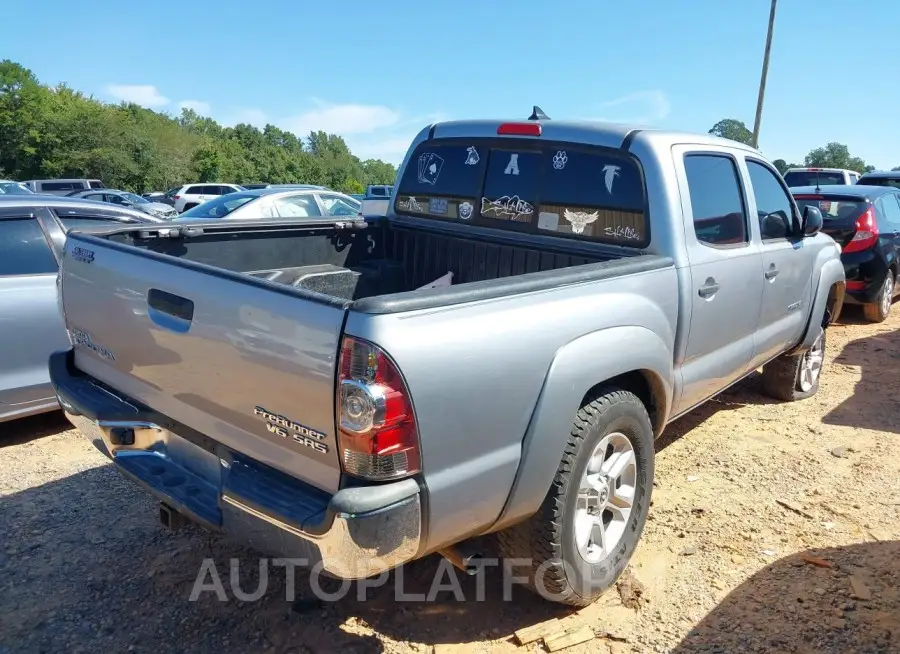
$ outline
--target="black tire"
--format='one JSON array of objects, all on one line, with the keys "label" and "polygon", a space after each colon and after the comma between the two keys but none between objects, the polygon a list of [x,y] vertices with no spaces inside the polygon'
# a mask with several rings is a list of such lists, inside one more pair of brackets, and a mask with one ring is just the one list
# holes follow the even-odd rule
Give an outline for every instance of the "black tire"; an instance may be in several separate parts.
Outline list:
[{"label": "black tire", "polygon": [[762,386],[764,392],[775,399],[790,402],[802,400],[814,396],[819,388],[822,369],[821,365],[812,385],[807,387],[801,377],[809,357],[814,355],[816,350],[820,349],[823,361],[826,348],[826,331],[822,329],[818,340],[809,351],[801,354],[784,354],[766,364],[763,369]]},{"label": "black tire", "polygon": [[890,314],[891,306],[893,299],[895,281],[893,271],[889,269],[881,288],[877,301],[873,303],[863,305],[863,312],[866,319],[871,322],[876,323],[884,322]]},{"label": "black tire", "polygon": [[[496,534],[501,555],[508,559],[531,559],[528,584],[531,589],[547,599],[572,606],[587,606],[613,585],[629,563],[644,528],[652,494],[654,471],[654,441],[653,430],[647,410],[639,398],[630,392],[612,386],[600,390],[586,401],[577,414],[561,461],[551,486],[539,511],[527,520]],[[596,445],[606,436],[613,433],[625,435],[634,451],[637,467],[633,506],[623,534],[612,552],[596,563],[588,563],[581,555],[575,542],[574,529],[580,482]]]}]

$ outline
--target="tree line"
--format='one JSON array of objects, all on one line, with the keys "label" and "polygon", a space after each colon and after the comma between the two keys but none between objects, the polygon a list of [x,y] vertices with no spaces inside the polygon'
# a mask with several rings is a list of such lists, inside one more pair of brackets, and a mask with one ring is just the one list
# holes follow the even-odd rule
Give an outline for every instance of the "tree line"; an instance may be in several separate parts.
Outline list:
[{"label": "tree line", "polygon": [[[830,142],[825,145],[811,150],[805,157],[803,163],[789,163],[782,159],[776,159],[772,162],[783,176],[787,169],[795,167],[808,167],[835,168],[855,171],[861,173],[874,171],[875,167],[867,164],[862,158],[851,155],[847,146],[837,142]],[[710,134],[740,142],[752,146],[752,133],[742,121],[728,118],[719,121],[709,130]],[[891,170],[900,170],[899,165]]]},{"label": "tree line", "polygon": [[176,117],[150,110],[132,103],[108,104],[86,96],[64,84],[53,87],[41,84],[32,71],[10,60],[0,61],[0,177],[19,180],[63,178],[99,178],[109,187],[141,193],[164,190],[189,182],[274,183],[318,184],[349,193],[361,193],[368,184],[393,184],[396,174],[395,166],[375,158],[363,161],[353,155],[342,137],[317,130],[303,138],[270,124],[261,130],[246,123],[227,128],[186,108]]}]

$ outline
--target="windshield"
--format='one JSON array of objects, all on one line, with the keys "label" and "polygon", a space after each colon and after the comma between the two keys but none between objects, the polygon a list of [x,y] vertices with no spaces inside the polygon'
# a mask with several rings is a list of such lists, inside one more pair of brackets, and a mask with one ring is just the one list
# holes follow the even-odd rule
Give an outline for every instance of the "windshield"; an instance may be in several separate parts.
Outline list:
[{"label": "windshield", "polygon": [[811,206],[819,209],[822,214],[824,222],[838,221],[842,222],[855,220],[869,207],[868,203],[865,199],[821,195],[795,195],[794,197],[801,214],[806,206]]},{"label": "windshield", "polygon": [[121,194],[124,199],[134,204],[148,204],[151,202],[147,199],[142,197],[135,194],[126,192]]},{"label": "windshield", "polygon": [[10,181],[0,181],[0,194],[9,195],[33,195],[34,193],[19,183]]},{"label": "windshield", "polygon": [[214,199],[199,205],[181,214],[178,219],[209,219],[222,218],[233,212],[238,208],[250,202],[259,198],[261,196],[235,192],[229,194],[220,196]]},{"label": "windshield", "polygon": [[787,186],[792,187],[811,186],[842,185],[846,184],[843,173],[835,172],[796,171],[786,173],[784,180]]},{"label": "windshield", "polygon": [[423,142],[414,152],[397,187],[393,202],[396,213],[441,220],[464,221],[487,227],[608,242],[614,244],[643,248],[649,241],[649,227],[646,221],[643,178],[636,160],[616,150],[575,144],[509,139],[445,139]]},{"label": "windshield", "polygon": [[891,187],[900,188],[900,175],[897,177],[862,177],[857,184],[861,185]]}]

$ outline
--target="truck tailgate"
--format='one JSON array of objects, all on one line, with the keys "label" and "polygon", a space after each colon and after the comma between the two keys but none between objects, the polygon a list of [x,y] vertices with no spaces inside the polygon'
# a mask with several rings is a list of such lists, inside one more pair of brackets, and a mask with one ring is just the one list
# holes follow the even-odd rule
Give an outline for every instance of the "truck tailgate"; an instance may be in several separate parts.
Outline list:
[{"label": "truck tailgate", "polygon": [[231,448],[331,493],[339,487],[340,467],[335,440],[334,399],[336,360],[345,311],[339,304],[318,303],[293,294],[291,288],[83,235],[69,234],[61,272],[63,304],[77,367],[100,381]]}]

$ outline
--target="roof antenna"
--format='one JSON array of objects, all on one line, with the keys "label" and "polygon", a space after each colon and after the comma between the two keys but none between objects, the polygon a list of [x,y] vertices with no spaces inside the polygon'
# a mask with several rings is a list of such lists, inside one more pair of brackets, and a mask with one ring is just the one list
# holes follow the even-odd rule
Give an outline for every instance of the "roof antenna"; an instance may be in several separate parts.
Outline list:
[{"label": "roof antenna", "polygon": [[532,121],[539,120],[550,120],[549,116],[547,116],[539,106],[533,106],[533,111],[531,115],[528,120]]}]

